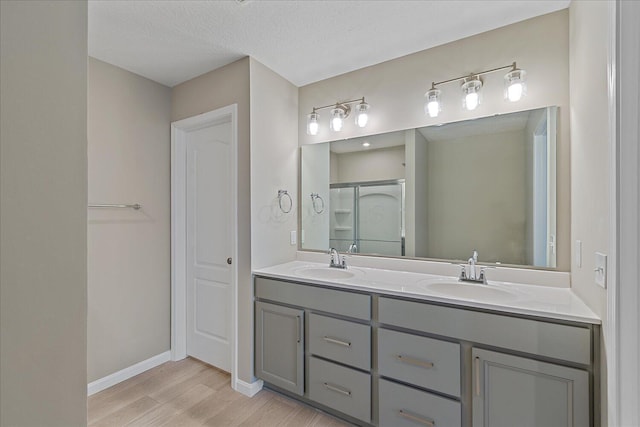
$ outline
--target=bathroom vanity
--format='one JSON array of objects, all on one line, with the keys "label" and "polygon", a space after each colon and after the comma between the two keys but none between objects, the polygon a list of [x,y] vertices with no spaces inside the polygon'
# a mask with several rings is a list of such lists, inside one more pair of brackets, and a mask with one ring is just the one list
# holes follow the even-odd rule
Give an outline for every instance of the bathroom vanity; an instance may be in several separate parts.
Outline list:
[{"label": "bathroom vanity", "polygon": [[[329,412],[357,425],[394,426],[599,426],[599,320],[570,290],[511,284],[480,285],[457,285],[454,278],[358,267],[349,270],[329,269],[326,265],[297,261],[255,271],[255,375],[269,387]],[[459,290],[458,286],[472,287]]]}]

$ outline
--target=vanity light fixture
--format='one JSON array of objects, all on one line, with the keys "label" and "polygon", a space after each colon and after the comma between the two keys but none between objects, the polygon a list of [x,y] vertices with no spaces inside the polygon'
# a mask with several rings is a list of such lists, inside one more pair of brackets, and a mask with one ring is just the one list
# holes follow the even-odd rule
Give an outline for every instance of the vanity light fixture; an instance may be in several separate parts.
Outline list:
[{"label": "vanity light fixture", "polygon": [[518,102],[526,93],[526,72],[518,68],[515,61],[510,65],[496,68],[464,76],[437,82],[432,82],[431,88],[425,94],[426,101],[424,107],[425,113],[433,118],[437,117],[442,110],[441,95],[441,91],[435,87],[437,86],[453,82],[462,82],[461,89],[463,94],[462,101],[463,108],[470,111],[475,110],[481,102],[483,82],[480,76],[509,68],[512,69],[504,76],[504,94],[505,100],[512,102]]},{"label": "vanity light fixture", "polygon": [[368,113],[370,108],[369,104],[365,102],[364,96],[363,98],[347,101],[338,102],[334,104],[318,107],[313,107],[312,112],[307,117],[307,134],[312,135],[317,135],[319,131],[319,116],[318,111],[321,110],[331,108],[330,113],[330,129],[336,132],[341,131],[343,127],[345,119],[349,116],[352,104],[356,104],[354,108],[356,114],[355,123],[358,127],[363,128],[368,124]]}]

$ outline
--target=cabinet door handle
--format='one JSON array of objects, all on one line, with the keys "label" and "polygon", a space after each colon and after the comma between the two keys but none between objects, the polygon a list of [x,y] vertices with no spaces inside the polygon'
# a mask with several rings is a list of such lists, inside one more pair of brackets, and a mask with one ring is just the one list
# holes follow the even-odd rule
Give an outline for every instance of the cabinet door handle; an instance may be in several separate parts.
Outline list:
[{"label": "cabinet door handle", "polygon": [[346,396],[351,396],[351,391],[335,385],[326,382],[322,384],[325,385],[323,386],[329,390],[339,393]]},{"label": "cabinet door handle", "polygon": [[418,366],[429,369],[434,367],[434,364],[432,362],[420,360],[418,359],[402,355],[403,354],[398,354],[395,356],[397,360],[401,362]]},{"label": "cabinet door handle", "polygon": [[403,410],[399,410],[398,412],[399,416],[406,419],[431,427],[435,427],[435,421],[431,420],[408,413]]},{"label": "cabinet door handle", "polygon": [[327,342],[343,346],[347,347],[351,347],[351,342],[344,341],[339,339],[327,336],[324,336],[323,339]]},{"label": "cabinet door handle", "polygon": [[300,343],[301,341],[301,316],[296,316],[297,320],[297,343]]},{"label": "cabinet door handle", "polygon": [[480,359],[479,357],[475,357],[474,361],[475,367],[474,365],[475,375],[475,392],[476,396],[480,396],[481,392],[480,387]]}]

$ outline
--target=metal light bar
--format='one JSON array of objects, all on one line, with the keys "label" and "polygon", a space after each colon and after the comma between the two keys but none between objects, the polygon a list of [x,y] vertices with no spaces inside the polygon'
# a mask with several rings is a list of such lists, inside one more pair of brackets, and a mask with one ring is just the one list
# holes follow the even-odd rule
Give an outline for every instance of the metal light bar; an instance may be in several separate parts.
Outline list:
[{"label": "metal light bar", "polygon": [[347,101],[337,102],[337,103],[319,107],[313,107],[313,113],[314,113],[319,110],[330,108],[334,108],[337,106],[345,106],[348,104],[350,104],[358,102],[365,102],[365,98],[363,97],[361,98]]},{"label": "metal light bar", "polygon": [[458,81],[491,73],[509,68],[512,68],[512,70],[517,70],[516,62],[513,62],[512,64],[476,73],[472,73],[467,75],[446,80],[438,82],[432,82],[432,89],[435,89],[436,86],[452,82]]}]

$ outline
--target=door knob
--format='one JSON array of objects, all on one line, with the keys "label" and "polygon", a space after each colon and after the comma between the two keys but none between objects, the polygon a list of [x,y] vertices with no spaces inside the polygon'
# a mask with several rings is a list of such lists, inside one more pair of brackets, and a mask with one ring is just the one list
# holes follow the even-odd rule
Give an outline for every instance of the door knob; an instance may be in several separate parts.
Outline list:
[{"label": "door knob", "polygon": [[229,257],[226,262],[227,262],[227,264],[231,265],[232,263],[232,259],[233,258]]}]

